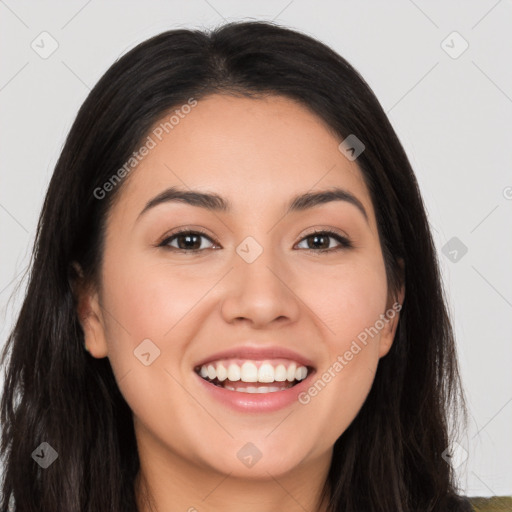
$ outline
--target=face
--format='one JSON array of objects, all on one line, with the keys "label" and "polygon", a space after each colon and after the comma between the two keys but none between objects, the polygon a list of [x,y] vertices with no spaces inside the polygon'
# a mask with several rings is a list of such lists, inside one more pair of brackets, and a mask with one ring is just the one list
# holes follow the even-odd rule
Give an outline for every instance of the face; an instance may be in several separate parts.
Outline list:
[{"label": "face", "polygon": [[[100,288],[83,295],[80,306],[86,343],[92,357],[109,357],[120,390],[132,410],[139,449],[158,452],[160,460],[250,478],[271,474],[277,476],[305,467],[314,461],[330,459],[333,444],[355,418],[371,388],[379,359],[390,350],[399,315],[387,299],[387,282],[373,206],[359,167],[338,149],[340,142],[313,113],[291,100],[280,97],[250,100],[215,94],[202,100],[167,133],[154,130],[150,135],[154,144],[126,180],[109,215]],[[176,190],[221,196],[227,208],[219,208],[220,200],[211,201],[213,209],[161,194],[172,187]],[[340,198],[308,205],[304,200],[291,205],[294,197],[339,188],[355,201]],[[396,299],[403,302],[403,290]]]}]

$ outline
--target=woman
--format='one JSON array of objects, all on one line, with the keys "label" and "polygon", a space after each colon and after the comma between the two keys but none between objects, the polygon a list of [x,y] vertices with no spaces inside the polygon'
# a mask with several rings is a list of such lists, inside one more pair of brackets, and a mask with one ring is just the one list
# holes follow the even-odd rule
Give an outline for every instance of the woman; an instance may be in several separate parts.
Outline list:
[{"label": "woman", "polygon": [[5,464],[1,511],[14,501],[18,512],[38,511],[302,510],[321,511],[471,511],[468,500],[458,495],[449,461],[449,414],[465,413],[453,338],[432,239],[417,182],[403,148],[369,86],[345,60],[323,44],[303,34],[264,22],[228,23],[211,33],[176,29],[146,40],[117,61],[98,82],[80,109],[53,174],[40,218],[27,296],[5,350],[6,380],[1,407]]}]

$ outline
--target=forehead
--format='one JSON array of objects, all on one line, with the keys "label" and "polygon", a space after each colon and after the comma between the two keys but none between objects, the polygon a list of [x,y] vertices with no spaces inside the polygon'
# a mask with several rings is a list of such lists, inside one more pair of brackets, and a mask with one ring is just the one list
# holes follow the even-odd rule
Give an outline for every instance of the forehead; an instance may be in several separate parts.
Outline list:
[{"label": "forehead", "polygon": [[301,193],[334,187],[342,187],[358,197],[371,218],[374,214],[371,201],[361,172],[355,161],[348,160],[338,149],[340,141],[322,119],[296,101],[280,96],[271,96],[257,99],[236,97],[227,95],[213,95],[201,100],[192,108],[184,110],[169,122],[174,110],[180,110],[179,106],[156,123],[149,134],[152,147],[129,176],[120,194],[124,209],[138,209],[137,214],[151,198],[170,186],[214,192],[229,199],[233,214],[241,214],[249,207],[258,211],[281,207],[291,197]]}]

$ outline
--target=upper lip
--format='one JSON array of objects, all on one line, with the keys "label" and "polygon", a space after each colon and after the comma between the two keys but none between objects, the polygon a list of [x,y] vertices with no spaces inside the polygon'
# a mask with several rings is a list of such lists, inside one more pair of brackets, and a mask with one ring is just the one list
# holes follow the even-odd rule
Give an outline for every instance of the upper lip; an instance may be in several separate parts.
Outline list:
[{"label": "upper lip", "polygon": [[236,359],[259,360],[279,358],[289,359],[297,362],[304,366],[314,368],[313,362],[308,358],[290,349],[280,346],[265,346],[243,345],[224,350],[211,355],[204,358],[195,364],[195,367],[200,367],[208,363],[223,359]]}]

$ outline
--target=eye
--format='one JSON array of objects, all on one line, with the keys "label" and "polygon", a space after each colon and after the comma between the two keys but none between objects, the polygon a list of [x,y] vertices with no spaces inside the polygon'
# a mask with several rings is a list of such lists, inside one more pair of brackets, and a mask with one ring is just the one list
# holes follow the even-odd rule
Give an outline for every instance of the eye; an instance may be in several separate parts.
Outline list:
[{"label": "eye", "polygon": [[[201,247],[201,239],[204,238],[212,241],[210,237],[200,230],[193,231],[189,230],[182,230],[167,237],[158,245],[169,249],[184,252],[198,252],[205,249]],[[170,244],[175,241],[177,242],[177,247]]]},{"label": "eye", "polygon": [[[158,246],[171,250],[190,253],[199,252],[208,248],[201,247],[201,239],[206,239],[213,243],[215,247],[210,247],[210,249],[218,248],[209,236],[205,233],[199,230],[183,230],[174,233],[164,239]],[[331,252],[354,247],[352,242],[347,238],[333,231],[325,230],[317,230],[303,238],[300,243],[311,239],[313,241],[310,247],[306,247],[307,250],[318,253]],[[338,247],[332,247],[329,239],[334,239],[339,243]],[[177,245],[172,245],[175,241]]]},{"label": "eye", "polygon": [[[309,234],[300,241],[314,240],[312,243],[313,247],[306,247],[306,249],[315,252],[332,252],[344,249],[352,248],[353,246],[352,242],[347,238],[333,231],[325,230],[319,230]],[[336,239],[340,245],[337,247],[331,247],[329,239]]]}]

